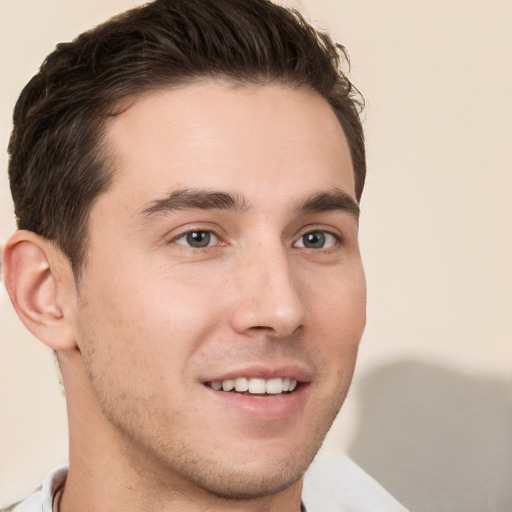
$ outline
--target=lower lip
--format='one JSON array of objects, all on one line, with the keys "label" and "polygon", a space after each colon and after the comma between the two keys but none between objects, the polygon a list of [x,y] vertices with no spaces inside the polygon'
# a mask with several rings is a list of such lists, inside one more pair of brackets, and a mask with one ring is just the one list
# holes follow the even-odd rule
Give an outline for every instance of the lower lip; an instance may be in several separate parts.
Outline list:
[{"label": "lower lip", "polygon": [[303,407],[309,390],[309,383],[302,383],[291,393],[279,395],[248,395],[232,392],[217,391],[207,386],[203,386],[213,399],[219,402],[223,408],[229,407],[237,410],[245,415],[257,419],[274,420],[283,418],[292,414]]}]

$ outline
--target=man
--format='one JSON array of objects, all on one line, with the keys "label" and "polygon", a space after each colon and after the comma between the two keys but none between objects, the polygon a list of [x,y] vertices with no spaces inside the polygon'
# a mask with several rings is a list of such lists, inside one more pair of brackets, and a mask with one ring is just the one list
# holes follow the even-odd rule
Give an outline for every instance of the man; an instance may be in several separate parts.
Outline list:
[{"label": "man", "polygon": [[[66,393],[70,439],[69,468],[54,469],[39,492],[12,509],[75,512],[96,510],[223,511],[300,511],[302,506],[302,480],[347,394],[365,321],[365,282],[358,244],[358,215],[365,174],[365,156],[357,92],[340,69],[341,55],[329,37],[314,30],[297,14],[262,0],[159,0],[119,16],[68,43],[59,45],[24,89],[16,106],[10,146],[9,175],[19,230],[6,242],[3,258],[5,284],[18,315],[31,332],[56,352]],[[393,499],[370,487],[361,489],[358,510],[368,510],[374,492],[381,501],[371,510],[401,510]]]}]

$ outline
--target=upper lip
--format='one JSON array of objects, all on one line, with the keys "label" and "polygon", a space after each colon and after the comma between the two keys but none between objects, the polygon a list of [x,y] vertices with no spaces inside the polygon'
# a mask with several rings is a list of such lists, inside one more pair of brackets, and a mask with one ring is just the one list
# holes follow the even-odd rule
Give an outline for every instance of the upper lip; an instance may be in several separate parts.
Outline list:
[{"label": "upper lip", "polygon": [[311,372],[303,365],[295,363],[287,364],[269,364],[259,363],[234,367],[230,367],[230,369],[221,373],[215,374],[203,380],[203,382],[218,382],[235,379],[239,377],[268,379],[277,378],[288,378],[293,379],[299,382],[311,382]]}]

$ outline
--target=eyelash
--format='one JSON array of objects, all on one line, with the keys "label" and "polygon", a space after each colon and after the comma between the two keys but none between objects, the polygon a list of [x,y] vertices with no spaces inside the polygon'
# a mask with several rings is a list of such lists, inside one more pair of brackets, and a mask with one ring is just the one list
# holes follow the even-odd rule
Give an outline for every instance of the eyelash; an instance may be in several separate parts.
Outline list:
[{"label": "eyelash", "polygon": [[303,245],[299,246],[297,244],[301,241],[308,235],[316,235],[320,234],[325,237],[329,237],[332,239],[330,247],[323,247],[315,248],[309,247],[309,249],[322,250],[327,250],[332,248],[341,243],[341,237],[337,234],[330,232],[330,231],[318,229],[319,230],[310,230],[302,234],[296,241],[293,245],[295,247],[308,248]]},{"label": "eyelash", "polygon": [[[218,242],[220,238],[213,230],[207,229],[191,229],[181,234],[174,238],[173,238],[172,242],[177,243],[180,245],[187,245],[177,241],[194,233],[203,233],[208,234],[208,242],[209,242],[212,235]],[[187,247],[191,249],[200,249],[198,250],[205,249],[211,247],[208,243],[208,245],[201,247],[194,247],[188,243]]]}]

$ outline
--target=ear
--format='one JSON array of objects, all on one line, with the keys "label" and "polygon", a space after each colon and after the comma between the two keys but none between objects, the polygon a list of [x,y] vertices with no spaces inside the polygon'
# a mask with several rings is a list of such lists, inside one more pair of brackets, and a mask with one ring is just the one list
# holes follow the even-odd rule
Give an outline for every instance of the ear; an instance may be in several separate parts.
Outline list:
[{"label": "ear", "polygon": [[70,286],[74,289],[73,277],[69,263],[60,250],[49,240],[29,231],[21,230],[14,233],[6,243],[3,251],[2,264],[3,280],[12,303],[20,319],[29,330],[33,334],[47,346],[55,350],[64,350],[75,348],[76,344],[69,319],[63,307],[64,297],[69,295]]}]

